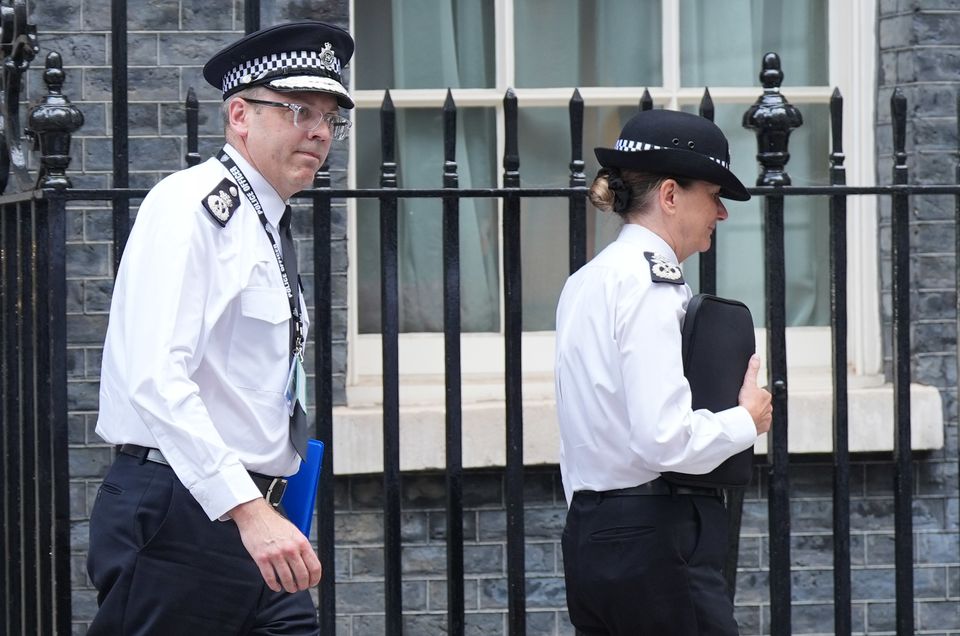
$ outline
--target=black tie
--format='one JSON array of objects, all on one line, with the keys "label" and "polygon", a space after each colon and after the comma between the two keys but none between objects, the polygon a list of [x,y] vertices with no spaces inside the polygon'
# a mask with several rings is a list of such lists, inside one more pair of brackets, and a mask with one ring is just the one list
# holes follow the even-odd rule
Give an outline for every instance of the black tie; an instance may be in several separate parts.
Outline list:
[{"label": "black tie", "polygon": [[[291,231],[292,209],[287,205],[279,223],[279,230],[284,264],[296,305],[299,311],[299,280],[297,258]],[[307,455],[308,430],[306,414],[303,407],[298,401],[294,406],[294,411],[290,418],[290,435],[291,441],[301,458],[305,460]],[[294,324],[295,319],[291,317],[290,326],[290,349],[292,355],[296,342],[296,332]]]}]

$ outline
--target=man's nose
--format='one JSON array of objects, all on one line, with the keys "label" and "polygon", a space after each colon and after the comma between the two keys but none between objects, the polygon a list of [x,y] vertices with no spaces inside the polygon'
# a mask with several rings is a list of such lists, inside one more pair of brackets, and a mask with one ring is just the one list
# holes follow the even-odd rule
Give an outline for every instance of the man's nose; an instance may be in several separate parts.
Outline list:
[{"label": "man's nose", "polygon": [[307,137],[311,139],[319,138],[325,141],[332,139],[332,125],[325,119],[321,119],[318,125],[307,133]]}]

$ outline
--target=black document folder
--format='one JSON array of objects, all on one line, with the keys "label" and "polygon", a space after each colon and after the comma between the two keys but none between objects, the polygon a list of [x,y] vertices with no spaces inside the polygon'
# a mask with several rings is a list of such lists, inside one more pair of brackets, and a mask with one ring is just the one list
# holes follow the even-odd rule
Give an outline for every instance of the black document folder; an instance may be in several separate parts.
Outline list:
[{"label": "black document folder", "polygon": [[[713,412],[721,411],[737,406],[739,393],[750,358],[755,351],[754,325],[750,311],[742,302],[699,293],[689,301],[682,330],[682,349],[684,373],[691,387],[693,409],[706,409]],[[751,447],[729,458],[711,472],[700,475],[671,472],[663,473],[663,477],[671,483],[690,486],[735,487],[748,485],[751,477],[754,451]]]}]

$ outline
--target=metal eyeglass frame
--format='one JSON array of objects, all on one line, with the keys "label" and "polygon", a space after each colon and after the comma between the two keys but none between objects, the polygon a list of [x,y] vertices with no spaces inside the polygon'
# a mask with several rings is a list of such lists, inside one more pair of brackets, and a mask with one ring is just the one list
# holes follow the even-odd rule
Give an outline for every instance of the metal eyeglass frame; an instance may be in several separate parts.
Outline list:
[{"label": "metal eyeglass frame", "polygon": [[326,122],[330,129],[332,138],[336,140],[345,140],[353,123],[336,113],[322,113],[316,123],[310,127],[300,126],[301,112],[312,112],[310,108],[301,104],[270,101],[240,96],[240,98],[247,102],[260,105],[289,109],[293,114],[294,118],[293,123],[295,127],[302,130],[311,131],[315,130],[322,122]]}]

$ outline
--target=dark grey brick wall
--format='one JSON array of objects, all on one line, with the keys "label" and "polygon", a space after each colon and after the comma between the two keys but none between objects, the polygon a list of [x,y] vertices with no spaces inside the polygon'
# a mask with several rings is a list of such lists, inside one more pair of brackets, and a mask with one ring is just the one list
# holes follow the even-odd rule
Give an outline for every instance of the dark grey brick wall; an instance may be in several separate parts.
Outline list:
[{"label": "dark grey brick wall", "polygon": [[[382,478],[376,474],[337,479],[335,529],[338,537],[336,556],[338,632],[350,636],[383,633],[383,499]],[[403,600],[406,633],[421,635],[446,634],[446,548],[445,475],[433,472],[404,475],[402,482],[402,550]],[[467,471],[464,480],[464,586],[467,634],[505,634],[507,602],[505,497],[501,471]],[[556,468],[528,469],[525,486],[527,544],[526,548],[528,635],[573,634],[566,615],[559,540],[566,508]]]},{"label": "dark grey brick wall", "polygon": [[[912,372],[914,381],[938,387],[944,402],[945,449],[915,456],[914,548],[917,629],[940,633],[956,633],[960,628],[960,617],[956,612],[958,551],[957,322],[955,235],[955,202],[952,197],[922,196],[910,200],[910,269]],[[955,183],[958,145],[957,124],[960,78],[960,3],[955,0],[883,0],[879,1],[877,108],[877,182],[891,183],[893,160],[890,100],[894,87],[899,87],[908,101],[906,144],[911,183]],[[889,598],[893,585],[890,569],[893,559],[892,535],[886,532],[868,536],[864,555],[878,557],[878,571],[868,570],[868,578],[854,576],[854,584],[869,584],[878,598]],[[888,374],[891,366],[890,311],[890,202],[880,200],[880,259],[885,361]],[[881,495],[870,503],[879,524],[888,525],[892,512],[889,469],[866,473],[870,480],[865,485],[871,495]],[[875,617],[867,613],[867,627],[893,631],[894,607],[887,602],[877,603]]]},{"label": "dark grey brick wall", "polygon": [[[911,203],[914,380],[939,387],[945,401],[946,449],[915,456],[914,528],[917,629],[930,634],[960,634],[960,546],[958,527],[956,312],[953,201],[948,197],[916,197]],[[185,163],[183,100],[192,85],[201,99],[201,154],[210,155],[221,143],[217,93],[200,79],[199,67],[212,52],[242,34],[243,3],[188,0],[132,0],[128,3],[131,186],[147,188]],[[878,86],[877,169],[880,182],[889,182],[891,160],[889,97],[893,86],[901,85],[909,101],[908,148],[912,182],[952,182],[956,163],[956,97],[960,79],[960,0],[878,0]],[[95,596],[84,573],[88,518],[95,491],[113,456],[94,434],[100,355],[112,285],[112,224],[107,206],[87,204],[70,209],[68,231],[68,337],[69,421],[75,633],[82,634],[95,609]],[[30,7],[43,49],[62,52],[67,73],[65,93],[82,108],[87,122],[74,141],[72,175],[76,187],[109,187],[112,167],[109,0],[45,0]],[[336,564],[338,632],[350,636],[383,633],[382,489],[379,475],[336,478]],[[856,457],[851,485],[854,633],[885,634],[895,631],[892,466],[887,456]],[[793,624],[795,634],[832,633],[831,463],[828,458],[797,458],[791,469]],[[403,477],[403,560],[406,633],[439,635],[445,631],[445,537],[443,475],[421,472]],[[465,481],[465,582],[469,634],[506,634],[505,514],[501,471],[468,471]],[[573,634],[565,614],[559,539],[565,510],[556,467],[530,468],[526,476],[528,634]],[[760,464],[745,499],[736,613],[744,635],[769,633],[769,568],[765,465]],[[346,214],[343,202],[336,202],[333,219],[335,367],[337,399],[342,402],[346,351]],[[345,24],[349,3],[292,0],[264,3],[263,24],[301,17],[321,18]],[[881,210],[881,289],[889,333],[889,205]],[[300,208],[296,226],[311,304],[311,214]],[[346,154],[339,148],[331,158],[335,186],[345,184]],[[39,59],[27,80],[27,96],[33,100],[43,92]]]},{"label": "dark grey brick wall", "polygon": [[[129,161],[130,187],[149,188],[166,175],[186,167],[185,118],[183,104],[191,86],[200,100],[200,154],[206,159],[223,143],[219,93],[202,80],[201,65],[219,48],[243,35],[243,4],[239,2],[198,2],[194,0],[133,0],[128,3]],[[68,211],[67,251],[68,267],[68,391],[71,492],[72,579],[76,633],[82,633],[95,610],[95,594],[86,578],[84,565],[87,542],[87,521],[96,490],[113,459],[112,452],[95,434],[100,359],[113,281],[113,230],[109,205],[77,202]],[[113,186],[112,107],[110,0],[44,0],[30,3],[30,21],[36,25],[41,52],[27,76],[24,95],[31,101],[46,93],[41,77],[44,56],[51,50],[62,54],[66,73],[64,93],[84,112],[85,124],[72,141],[70,174],[76,188],[100,188]],[[346,208],[343,201],[335,201],[332,212],[333,322],[333,358],[335,401],[343,403],[346,362],[346,297],[347,283]],[[307,17],[326,19],[346,26],[347,3],[275,2],[263,7],[262,24]],[[307,299],[315,316],[312,264],[312,212],[305,204],[296,208],[295,230]],[[333,187],[346,186],[346,144],[338,144],[330,159]],[[133,201],[129,213],[135,215],[137,201]]]}]

